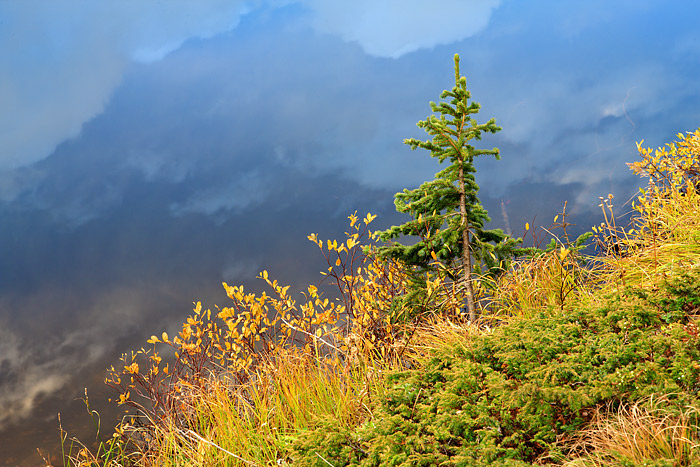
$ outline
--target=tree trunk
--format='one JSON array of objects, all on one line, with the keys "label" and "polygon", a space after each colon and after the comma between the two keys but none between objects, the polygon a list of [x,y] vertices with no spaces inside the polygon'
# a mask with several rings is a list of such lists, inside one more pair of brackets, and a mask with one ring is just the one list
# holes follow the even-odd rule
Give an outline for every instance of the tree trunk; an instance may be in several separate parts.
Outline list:
[{"label": "tree trunk", "polygon": [[472,276],[472,266],[468,219],[467,219],[465,186],[463,165],[460,160],[459,173],[460,211],[463,248],[462,254],[463,266],[463,270],[467,299],[467,307],[469,315],[469,319],[473,324],[476,320],[476,308],[474,300],[474,296]]}]

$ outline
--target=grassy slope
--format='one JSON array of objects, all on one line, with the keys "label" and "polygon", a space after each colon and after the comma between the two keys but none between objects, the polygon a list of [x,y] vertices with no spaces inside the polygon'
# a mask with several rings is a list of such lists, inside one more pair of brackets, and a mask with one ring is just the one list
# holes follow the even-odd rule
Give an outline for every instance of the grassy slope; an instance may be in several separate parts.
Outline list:
[{"label": "grassy slope", "polygon": [[[323,300],[309,300],[316,308],[296,307],[308,320],[293,321],[306,345],[269,351],[253,365],[236,369],[236,382],[222,378],[187,379],[188,372],[179,374],[185,383],[172,385],[173,379],[144,378],[142,389],[154,381],[168,382],[165,392],[145,392],[146,400],[166,401],[138,424],[117,426],[118,435],[98,452],[73,452],[71,463],[89,462],[93,465],[318,465],[397,465],[535,465],[548,463],[572,465],[700,465],[697,410],[700,406],[700,342],[695,316],[700,314],[700,196],[674,178],[682,164],[663,168],[664,155],[642,151],[643,161],[656,163],[658,191],[649,190],[638,202],[640,215],[628,231],[618,230],[610,220],[597,231],[601,238],[614,233],[622,253],[602,258],[584,258],[567,244],[521,264],[503,277],[492,297],[493,329],[460,323],[443,305],[451,303],[437,292],[421,306],[443,303],[442,312],[400,323],[391,317],[404,316],[415,307],[388,310],[387,284],[406,284],[399,270],[385,277],[367,267],[363,272],[366,281],[353,283],[356,322],[349,330],[324,311]],[[188,342],[173,343],[164,336],[162,340],[180,350],[181,360],[202,364],[191,355],[206,359],[212,348],[183,352]],[[188,328],[205,341],[214,328],[198,313]],[[247,301],[250,310],[272,303],[273,311],[289,310],[290,301],[255,298]],[[147,374],[125,360],[124,379]],[[344,252],[328,245],[329,267],[337,254],[349,259],[351,247]],[[697,165],[699,132],[686,158]],[[123,403],[133,399],[138,384],[122,388]],[[245,324],[250,336],[261,332],[261,320]],[[449,292],[445,283],[437,281],[430,288]],[[230,297],[242,303],[247,300],[232,291]],[[154,355],[143,355],[153,370]]]}]

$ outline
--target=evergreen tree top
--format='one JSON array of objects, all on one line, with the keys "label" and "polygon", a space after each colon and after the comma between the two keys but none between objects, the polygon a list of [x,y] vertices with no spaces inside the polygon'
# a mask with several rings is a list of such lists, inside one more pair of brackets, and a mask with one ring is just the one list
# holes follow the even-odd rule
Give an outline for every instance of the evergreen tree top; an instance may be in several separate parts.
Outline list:
[{"label": "evergreen tree top", "polygon": [[484,154],[490,154],[500,159],[498,147],[488,150],[478,149],[468,143],[472,140],[481,140],[483,132],[495,133],[501,130],[493,117],[484,124],[479,124],[471,115],[478,113],[482,106],[477,102],[469,102],[471,94],[466,85],[466,77],[460,76],[459,55],[454,55],[455,84],[452,90],[445,90],[440,94],[441,103],[430,102],[431,111],[441,116],[431,115],[425,120],[418,122],[418,126],[433,136],[432,140],[423,141],[411,137],[403,141],[414,149],[420,147],[430,151],[432,157],[436,157],[441,163],[449,157],[452,163],[467,161],[471,163],[474,157]]}]

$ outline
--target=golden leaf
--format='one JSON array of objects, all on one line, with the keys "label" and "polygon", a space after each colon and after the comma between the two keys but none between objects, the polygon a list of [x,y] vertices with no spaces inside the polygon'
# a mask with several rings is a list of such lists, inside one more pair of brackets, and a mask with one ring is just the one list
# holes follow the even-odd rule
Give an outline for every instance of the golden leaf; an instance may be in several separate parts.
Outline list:
[{"label": "golden leaf", "polygon": [[568,254],[569,254],[570,250],[566,248],[562,247],[561,246],[560,253],[560,260],[561,260],[565,259]]}]

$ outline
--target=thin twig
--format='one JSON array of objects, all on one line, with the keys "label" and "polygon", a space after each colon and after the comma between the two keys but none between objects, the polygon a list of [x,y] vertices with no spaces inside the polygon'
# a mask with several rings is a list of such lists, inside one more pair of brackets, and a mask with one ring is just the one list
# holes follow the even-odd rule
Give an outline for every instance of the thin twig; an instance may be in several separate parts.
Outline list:
[{"label": "thin twig", "polygon": [[286,320],[282,318],[282,321],[293,330],[307,335],[315,339],[341,353],[343,353],[342,350],[331,344],[320,337],[310,333],[306,331],[295,327]]},{"label": "thin twig", "polygon": [[212,441],[206,439],[202,437],[193,431],[191,430],[178,430],[187,437],[193,437],[198,440],[205,443],[215,447],[225,453],[241,461],[251,465],[258,466],[255,462],[250,461],[243,458],[221,447]]},{"label": "thin twig", "polygon": [[336,467],[334,465],[321,456],[318,452],[314,451],[315,454],[323,461],[327,464],[332,467]]}]

